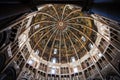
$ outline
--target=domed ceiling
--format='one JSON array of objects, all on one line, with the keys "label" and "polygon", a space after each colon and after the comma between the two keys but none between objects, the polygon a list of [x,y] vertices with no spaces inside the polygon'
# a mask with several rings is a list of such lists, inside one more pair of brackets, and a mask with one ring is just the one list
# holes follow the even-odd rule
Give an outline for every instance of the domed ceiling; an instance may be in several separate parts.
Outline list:
[{"label": "domed ceiling", "polygon": [[[81,11],[82,9],[83,8],[74,5],[56,4],[46,4],[48,5],[44,5],[39,8],[39,12],[34,16],[34,20],[32,21],[33,27],[32,26],[29,33],[29,37],[32,34],[36,34],[30,39],[30,43],[32,47],[34,50],[39,52],[39,57],[43,58],[44,60],[51,61],[57,63],[66,63],[77,60],[84,56],[85,55],[87,51],[86,52],[85,47],[89,52],[90,48],[89,45],[91,44],[90,41],[91,39],[94,43],[96,39],[96,32],[95,34],[91,29],[92,29],[97,30],[95,24],[94,26],[94,22],[87,17],[91,17],[89,15]],[[52,60],[55,59],[54,61]],[[88,28],[92,28],[90,29]]]}]

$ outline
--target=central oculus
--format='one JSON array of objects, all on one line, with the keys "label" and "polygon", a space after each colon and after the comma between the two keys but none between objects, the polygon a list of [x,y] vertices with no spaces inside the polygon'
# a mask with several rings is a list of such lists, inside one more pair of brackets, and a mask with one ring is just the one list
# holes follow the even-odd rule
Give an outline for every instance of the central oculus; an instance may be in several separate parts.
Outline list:
[{"label": "central oculus", "polygon": [[57,24],[57,28],[60,30],[64,30],[66,27],[64,22],[63,21],[59,21]]},{"label": "central oculus", "polygon": [[65,24],[62,22],[57,23],[60,25],[58,26],[63,26]]}]

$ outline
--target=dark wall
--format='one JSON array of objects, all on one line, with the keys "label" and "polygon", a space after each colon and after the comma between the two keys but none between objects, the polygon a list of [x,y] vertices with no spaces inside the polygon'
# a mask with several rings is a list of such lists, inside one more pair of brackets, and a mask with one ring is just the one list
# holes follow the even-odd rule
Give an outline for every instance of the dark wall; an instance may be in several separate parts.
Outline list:
[{"label": "dark wall", "polygon": [[116,21],[120,22],[120,7],[119,9],[120,4],[120,0],[94,0],[94,4],[92,6],[91,11],[102,16],[112,19]]},{"label": "dark wall", "polygon": [[18,18],[22,15],[26,13],[31,13],[29,12],[37,11],[36,5],[37,6],[43,4],[49,3],[53,3],[62,4],[62,3],[67,4],[75,4],[79,6],[82,6],[83,7],[83,11],[92,11],[90,12],[96,13],[103,16],[114,20],[120,22],[120,10],[119,6],[120,0],[0,0],[0,30],[1,30],[7,27],[11,21],[12,21]]}]

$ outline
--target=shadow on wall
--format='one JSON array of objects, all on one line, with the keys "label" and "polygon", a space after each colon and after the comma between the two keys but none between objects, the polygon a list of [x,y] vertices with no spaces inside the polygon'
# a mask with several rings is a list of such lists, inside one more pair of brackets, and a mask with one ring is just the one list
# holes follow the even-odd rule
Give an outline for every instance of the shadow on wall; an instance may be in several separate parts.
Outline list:
[{"label": "shadow on wall", "polygon": [[0,72],[1,72],[5,64],[6,58],[5,54],[0,54]]},{"label": "shadow on wall", "polygon": [[113,73],[109,73],[108,75],[107,73],[106,80],[120,80],[120,76],[116,75],[118,74]]},{"label": "shadow on wall", "polygon": [[7,68],[4,72],[0,74],[0,80],[16,80],[16,70],[12,67],[8,67],[10,68]]}]

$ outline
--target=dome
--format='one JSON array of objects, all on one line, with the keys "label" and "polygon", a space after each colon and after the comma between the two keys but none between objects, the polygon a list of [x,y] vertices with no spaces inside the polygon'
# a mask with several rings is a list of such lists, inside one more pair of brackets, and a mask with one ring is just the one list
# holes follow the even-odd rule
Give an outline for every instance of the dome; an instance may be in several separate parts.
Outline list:
[{"label": "dome", "polygon": [[[89,19],[89,15],[88,14],[81,11],[81,7],[75,6],[76,5],[53,4],[46,4],[48,5],[44,5],[39,8],[40,9],[34,17],[34,19],[32,22],[32,24],[29,33],[29,37],[34,34],[34,36],[30,38],[30,43],[33,50],[35,50],[39,51],[39,57],[47,61],[53,61],[54,58],[55,60],[55,62],[58,63],[69,63],[73,60],[77,61],[78,60],[87,53],[90,49],[89,45],[92,44],[89,40],[90,38],[93,42],[93,44],[96,40],[97,36],[95,32],[91,29],[95,29],[97,32],[97,28],[95,25],[93,20]],[[33,46],[31,45],[35,45],[35,47]],[[93,37],[94,35],[94,39]]]},{"label": "dome", "polygon": [[[30,56],[27,62],[27,64],[35,68],[39,68],[39,65],[45,67],[45,71],[48,70],[48,74],[54,74],[58,75],[62,74],[70,74],[69,70],[71,69],[72,70],[71,73],[77,73],[82,70],[82,66],[84,69],[84,65],[83,61],[85,61],[89,60],[91,64],[92,64],[96,63],[94,61],[93,55],[97,55],[100,59],[103,56],[102,51],[103,53],[105,47],[110,44],[109,43],[108,40],[110,39],[109,35],[110,29],[109,31],[109,26],[107,26],[104,22],[97,20],[98,16],[96,15],[92,15],[82,11],[82,7],[70,4],[44,4],[46,5],[39,6],[38,9],[39,11],[28,16],[28,17],[32,15],[32,20],[30,26],[23,28],[23,33],[20,35],[19,40],[19,47],[25,43],[26,48],[27,46],[28,51],[30,54]],[[107,42],[106,40],[106,46],[99,46],[99,45],[101,41],[105,41],[106,38]],[[64,73],[64,70],[66,70],[66,72]],[[60,73],[59,71],[60,69]]]},{"label": "dome", "polygon": [[[56,3],[46,4],[41,3],[40,5],[37,5],[37,11],[31,11],[27,13],[23,14],[17,19],[13,21],[9,24],[8,28],[6,28],[2,31],[1,29],[0,34],[1,37],[0,42],[0,56],[1,63],[0,72],[0,79],[3,78],[6,80],[24,80],[22,79],[29,80],[112,80],[109,78],[118,78],[115,80],[119,80],[120,72],[120,46],[119,48],[120,42],[120,36],[119,38],[120,32],[120,24],[117,22],[95,13],[91,13],[90,9],[91,10],[95,10],[93,8],[89,9],[92,4],[92,3],[89,2],[87,3],[83,0],[83,4],[82,6],[82,2],[77,4],[68,4]],[[11,20],[15,18],[17,17],[12,17]]]}]

